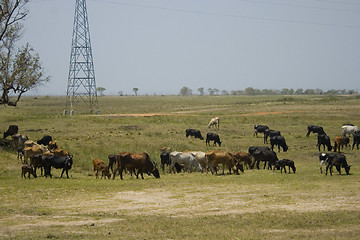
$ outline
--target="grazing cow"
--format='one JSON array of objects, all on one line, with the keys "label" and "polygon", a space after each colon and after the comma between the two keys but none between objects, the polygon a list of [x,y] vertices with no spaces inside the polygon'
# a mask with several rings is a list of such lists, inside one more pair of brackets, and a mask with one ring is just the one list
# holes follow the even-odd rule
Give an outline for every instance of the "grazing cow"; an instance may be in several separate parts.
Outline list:
[{"label": "grazing cow", "polygon": [[253,155],[253,153],[257,150],[266,150],[270,151],[270,148],[265,146],[251,146],[250,148],[249,146],[248,152],[252,157]]},{"label": "grazing cow", "polygon": [[165,170],[165,165],[171,166],[170,165],[170,153],[168,152],[161,152],[160,156],[161,162],[161,167],[164,172]]},{"label": "grazing cow", "polygon": [[195,157],[202,168],[202,172],[203,172],[205,168],[206,170],[207,164],[207,160],[205,152],[199,151],[184,151],[184,153],[190,153]]},{"label": "grazing cow", "polygon": [[279,146],[278,147],[278,152],[280,152],[280,148],[281,146],[283,150],[285,153],[288,149],[288,146],[287,145],[284,137],[280,136],[274,136],[270,138],[271,148],[272,152],[275,145]]},{"label": "grazing cow", "polygon": [[34,168],[34,172],[36,176],[37,174],[37,168],[40,168],[41,172],[41,175],[43,175],[43,169],[44,169],[46,165],[45,163],[45,159],[46,155],[40,154],[35,154],[30,157],[30,165]]},{"label": "grazing cow", "polygon": [[342,150],[344,146],[349,139],[348,137],[336,136],[334,139],[334,152],[338,151],[339,153],[340,151],[340,146]]},{"label": "grazing cow", "polygon": [[68,173],[68,171],[72,168],[73,160],[71,156],[58,156],[49,155],[44,158],[45,163],[45,177],[49,176],[48,175],[52,178],[51,170],[51,166],[57,169],[63,168],[60,178],[62,177],[65,171],[66,171],[67,178],[69,178]]},{"label": "grazing cow", "polygon": [[244,172],[243,167],[232,154],[228,152],[218,151],[209,151],[205,153],[208,163],[208,168],[211,170],[212,174],[214,170],[217,175],[217,166],[220,164],[224,165],[223,166],[223,176],[225,167],[229,170],[229,174],[231,174],[231,170],[232,168],[235,174],[239,174],[238,171],[239,170],[243,172]]},{"label": "grazing cow", "polygon": [[187,153],[174,151],[175,152],[171,152],[169,156],[170,158],[170,173],[175,172],[174,167],[175,169],[175,165],[177,162],[180,166],[184,166],[184,170],[188,170],[190,173],[194,167],[197,170],[195,171],[201,172],[202,170],[202,168],[197,159],[191,153]]},{"label": "grazing cow", "polygon": [[252,164],[252,162],[251,155],[249,153],[243,152],[234,152],[233,155],[237,160],[240,163],[247,167],[248,170]]},{"label": "grazing cow", "polygon": [[111,178],[111,174],[110,174],[108,166],[105,164],[103,160],[96,158],[94,158],[93,161],[94,173],[95,171],[96,178],[98,178],[98,174],[100,170],[102,173],[101,180],[105,175],[105,180],[107,176],[109,178]]},{"label": "grazing cow", "polygon": [[354,134],[354,132],[359,131],[359,127],[357,126],[353,126],[345,125],[341,127],[342,135],[342,136],[346,136],[344,135],[349,134],[349,136],[352,134]]},{"label": "grazing cow", "polygon": [[214,141],[214,146],[216,146],[216,142],[220,148],[221,144],[221,142],[218,134],[212,133],[207,133],[206,140],[206,145],[209,145],[210,147],[210,141]]},{"label": "grazing cow", "polygon": [[320,171],[321,175],[323,173],[322,169],[323,165],[328,163],[329,155],[335,155],[338,153],[334,153],[330,152],[331,153],[320,153],[319,155],[320,167]]},{"label": "grazing cow", "polygon": [[36,174],[33,169],[30,165],[23,165],[22,168],[22,178],[25,178],[26,180],[26,173],[28,173],[28,177],[30,180],[30,174],[34,176],[35,179],[37,177]]},{"label": "grazing cow", "polygon": [[330,140],[330,137],[325,134],[318,134],[318,141],[317,145],[320,152],[320,147],[322,144],[325,152],[325,146],[326,146],[329,152],[330,150],[331,152],[332,148]]},{"label": "grazing cow", "polygon": [[258,137],[258,133],[264,133],[265,135],[265,130],[268,129],[269,129],[269,127],[265,125],[254,125],[254,134],[253,136],[257,135],[255,136]]},{"label": "grazing cow", "polygon": [[8,137],[9,136],[10,136],[14,135],[18,133],[18,126],[16,125],[11,125],[7,128],[9,129],[5,132],[4,131],[3,137],[4,139]]},{"label": "grazing cow", "polygon": [[309,135],[311,132],[319,134],[325,134],[324,129],[323,131],[323,127],[319,126],[312,125],[308,125],[308,128],[307,126],[308,131],[306,135],[306,137],[309,137]]},{"label": "grazing cow", "polygon": [[283,169],[284,169],[285,174],[286,172],[286,167],[287,165],[289,169],[288,170],[289,175],[290,173],[290,167],[293,171],[294,174],[296,172],[296,168],[294,164],[294,161],[287,159],[283,159],[279,160],[274,163],[274,167],[273,171],[277,170],[281,170],[281,174]]},{"label": "grazing cow", "polygon": [[22,148],[24,148],[25,144],[25,143],[28,139],[28,137],[26,135],[17,133],[18,134],[15,134],[11,136],[12,138],[15,149]]},{"label": "grazing cow", "polygon": [[214,117],[216,118],[212,118],[209,123],[208,126],[209,129],[213,126],[218,129],[219,129],[220,122],[220,118],[218,117]]},{"label": "grazing cow", "polygon": [[264,143],[268,143],[268,137],[271,137],[269,138],[276,136],[281,136],[281,135],[280,131],[268,129],[267,128],[264,132]]},{"label": "grazing cow", "polygon": [[354,131],[353,138],[353,143],[352,148],[353,150],[355,145],[356,145],[358,150],[359,150],[360,138],[360,131],[356,131],[355,133]]},{"label": "grazing cow", "polygon": [[254,168],[255,163],[256,164],[256,168],[259,169],[259,165],[260,161],[264,162],[264,166],[263,169],[265,169],[267,161],[268,163],[268,169],[272,169],[272,165],[278,160],[279,160],[275,152],[274,151],[264,150],[257,150],[253,152],[254,161],[253,162],[251,168]]},{"label": "grazing cow", "polygon": [[195,129],[186,129],[186,137],[193,136],[196,138],[199,138],[201,140],[205,139],[203,138],[200,131]]},{"label": "grazing cow", "polygon": [[37,143],[38,144],[40,145],[41,144],[45,146],[47,146],[49,143],[50,142],[52,141],[52,137],[48,135],[46,135],[41,138],[43,139],[38,140]]},{"label": "grazing cow", "polygon": [[113,179],[115,178],[117,170],[119,173],[122,180],[123,178],[122,174],[125,169],[125,168],[131,171],[137,169],[138,171],[136,174],[137,180],[139,173],[141,176],[144,180],[143,173],[147,173],[148,175],[153,174],[155,178],[160,178],[160,175],[155,163],[155,162],[151,161],[151,160],[148,154],[144,152],[142,153],[134,153],[124,152],[117,155],[116,156],[116,168],[113,175]]},{"label": "grazing cow", "polygon": [[346,160],[346,156],[344,154],[338,153],[334,153],[336,154],[329,154],[328,157],[326,169],[325,175],[327,175],[328,170],[330,167],[330,175],[332,175],[332,168],[334,165],[341,176],[341,168],[344,168],[347,175],[349,175],[349,173],[351,165],[348,165]]}]

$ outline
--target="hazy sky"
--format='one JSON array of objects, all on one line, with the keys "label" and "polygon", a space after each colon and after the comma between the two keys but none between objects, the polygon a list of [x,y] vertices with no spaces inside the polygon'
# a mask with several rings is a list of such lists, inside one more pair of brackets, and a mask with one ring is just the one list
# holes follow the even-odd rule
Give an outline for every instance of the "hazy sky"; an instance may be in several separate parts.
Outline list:
[{"label": "hazy sky", "polygon": [[[133,94],[133,87],[139,88],[139,94],[178,94],[183,85],[189,87],[197,94],[200,87],[231,91],[252,87],[260,89],[306,88],[335,89],[359,89],[360,63],[360,2],[353,0],[171,0],[87,0],[87,9],[88,13],[97,87],[105,87],[105,95],[116,94],[121,91],[126,94]],[[22,42],[28,42],[39,54],[47,74],[51,76],[51,82],[30,93],[42,95],[66,95],[75,7],[75,0],[31,0],[28,6],[30,11],[25,23],[25,29]]]}]

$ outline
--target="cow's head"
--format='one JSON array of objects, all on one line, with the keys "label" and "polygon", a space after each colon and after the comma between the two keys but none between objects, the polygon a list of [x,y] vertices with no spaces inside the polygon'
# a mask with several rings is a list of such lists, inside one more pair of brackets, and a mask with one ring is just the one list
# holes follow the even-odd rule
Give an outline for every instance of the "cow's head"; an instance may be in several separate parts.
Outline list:
[{"label": "cow's head", "polygon": [[286,142],[282,147],[284,152],[286,152],[288,149],[288,145],[287,147]]},{"label": "cow's head", "polygon": [[72,156],[68,156],[67,158],[66,156],[65,168],[69,170],[72,168],[73,160],[72,161]]},{"label": "cow's head", "polygon": [[329,152],[330,151],[332,150],[332,146],[329,144],[327,147]]},{"label": "cow's head", "polygon": [[348,176],[350,171],[351,166],[352,165],[347,165],[343,168],[345,168],[345,171]]}]

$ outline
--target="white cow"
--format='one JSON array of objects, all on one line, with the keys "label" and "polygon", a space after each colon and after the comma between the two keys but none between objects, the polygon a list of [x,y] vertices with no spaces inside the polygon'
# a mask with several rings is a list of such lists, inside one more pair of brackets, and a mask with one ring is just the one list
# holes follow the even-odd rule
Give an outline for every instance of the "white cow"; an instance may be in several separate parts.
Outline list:
[{"label": "white cow", "polygon": [[357,126],[356,126],[345,125],[341,127],[342,134],[343,138],[346,134],[349,134],[349,137],[352,133],[353,135],[355,131],[359,131],[359,127]]},{"label": "white cow", "polygon": [[170,153],[170,163],[171,161],[170,167],[170,171],[175,173],[175,163],[177,163],[182,166],[184,166],[185,170],[188,170],[190,173],[192,170],[192,168],[194,168],[199,172],[203,171],[199,163],[195,157],[190,153],[186,153],[174,151]]},{"label": "white cow", "polygon": [[219,129],[220,122],[220,118],[218,117],[214,117],[216,118],[212,118],[209,123],[208,126],[208,128],[212,128],[210,127],[215,126],[215,128]]},{"label": "white cow", "polygon": [[206,170],[207,163],[207,159],[205,153],[206,152],[198,151],[186,151],[186,153],[191,153],[196,158],[198,162],[201,166],[202,168],[202,172],[205,168]]}]

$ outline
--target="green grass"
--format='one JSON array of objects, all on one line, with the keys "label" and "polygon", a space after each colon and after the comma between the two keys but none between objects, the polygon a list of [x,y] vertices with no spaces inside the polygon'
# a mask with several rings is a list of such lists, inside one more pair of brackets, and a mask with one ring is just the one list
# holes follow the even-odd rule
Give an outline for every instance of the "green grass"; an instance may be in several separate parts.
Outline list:
[{"label": "green grass", "polygon": [[[37,140],[46,135],[52,135],[61,148],[68,150],[74,157],[74,165],[70,173],[70,179],[59,179],[61,170],[53,170],[54,178],[21,179],[21,163],[17,161],[14,149],[4,147],[0,149],[0,239],[148,239],[317,239],[360,239],[360,200],[359,175],[360,169],[359,150],[344,149],[349,164],[353,165],[349,175],[324,176],[319,173],[318,151],[316,147],[316,136],[305,137],[308,124],[321,125],[331,138],[339,135],[341,125],[348,122],[360,125],[360,100],[358,96],[219,96],[215,97],[203,96],[140,96],[136,97],[100,97],[99,102],[102,116],[88,115],[86,107],[76,108],[74,116],[63,116],[65,97],[25,97],[16,108],[0,106],[0,130],[4,131],[11,124],[17,124],[22,134],[28,135],[30,139]],[[247,170],[241,175],[217,175],[194,173],[169,174],[168,170],[158,179],[147,176],[142,181],[125,174],[124,180],[106,180],[96,179],[92,171],[92,159],[97,157],[107,161],[107,155],[124,151],[137,152],[147,151],[152,159],[160,164],[160,149],[166,146],[178,151],[193,150],[205,151],[219,148],[205,146],[205,141],[185,137],[185,128],[197,128],[205,135],[208,131],[218,132],[223,143],[221,151],[245,151],[252,145],[264,145],[262,137],[253,137],[253,124],[266,124],[271,128],[281,131],[289,146],[289,151],[278,153],[279,158],[293,159],[297,168],[296,174],[283,174],[266,170]],[[221,117],[220,130],[208,130],[207,123],[214,116]],[[159,114],[139,117],[120,114],[151,114]]]}]

